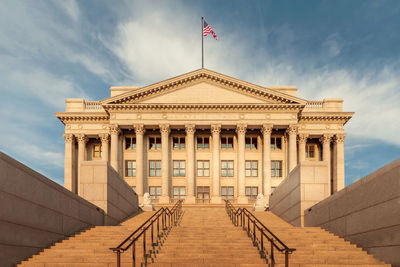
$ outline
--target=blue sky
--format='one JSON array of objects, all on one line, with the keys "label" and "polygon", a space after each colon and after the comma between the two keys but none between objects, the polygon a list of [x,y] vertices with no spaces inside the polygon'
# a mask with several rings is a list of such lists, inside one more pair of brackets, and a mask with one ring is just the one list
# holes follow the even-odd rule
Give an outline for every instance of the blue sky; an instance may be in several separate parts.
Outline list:
[{"label": "blue sky", "polygon": [[201,64],[201,16],[204,16],[219,37],[219,42],[208,36],[205,40],[205,67],[229,75],[261,85],[297,85],[299,97],[314,100],[336,97],[344,98],[344,111],[354,111],[355,115],[345,128],[346,185],[398,158],[400,154],[400,38],[400,1],[188,1],[79,1],[3,0],[0,6],[0,87],[2,104],[0,108],[0,150],[8,154],[59,183],[63,182],[64,139],[62,135],[64,128],[53,113],[65,109],[64,98],[84,98],[88,100],[98,100],[109,96],[109,87],[121,85],[145,85],[200,68]]}]

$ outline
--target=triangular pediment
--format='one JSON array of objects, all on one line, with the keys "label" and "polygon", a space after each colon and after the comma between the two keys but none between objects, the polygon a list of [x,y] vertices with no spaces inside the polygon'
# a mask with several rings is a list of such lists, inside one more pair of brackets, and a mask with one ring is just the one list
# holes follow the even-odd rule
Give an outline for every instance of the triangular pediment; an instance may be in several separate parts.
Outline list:
[{"label": "triangular pediment", "polygon": [[188,73],[163,81],[118,95],[101,101],[102,105],[113,104],[137,104],[141,103],[146,104],[156,104],[160,103],[165,104],[195,104],[199,103],[204,104],[234,104],[238,103],[243,104],[261,104],[305,104],[307,101],[275,90],[249,83],[238,79],[205,69],[201,69],[196,71]]}]

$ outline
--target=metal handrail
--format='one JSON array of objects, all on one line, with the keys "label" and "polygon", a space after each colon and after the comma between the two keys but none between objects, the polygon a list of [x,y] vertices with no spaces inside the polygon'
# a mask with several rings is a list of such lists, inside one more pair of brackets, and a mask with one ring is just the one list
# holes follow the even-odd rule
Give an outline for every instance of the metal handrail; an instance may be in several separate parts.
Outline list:
[{"label": "metal handrail", "polygon": [[[268,250],[264,245],[264,236],[270,243],[270,249],[269,253],[270,265],[272,267],[275,265],[274,248],[280,252],[285,254],[285,266],[288,267],[289,265],[289,254],[293,253],[297,249],[290,248],[286,245],[274,234],[257,218],[246,208],[240,208],[236,209],[228,200],[225,200],[225,208],[228,215],[232,221],[235,226],[239,226],[239,223],[253,241],[253,245],[257,247],[261,254],[261,257],[267,259]],[[257,243],[257,237],[256,229],[259,231],[260,239]],[[247,220],[247,228],[246,225],[246,218]]]},{"label": "metal handrail", "polygon": [[[175,227],[182,213],[182,200],[178,200],[172,208],[162,207],[154,214],[148,219],[131,234],[123,241],[116,247],[109,249],[116,253],[117,259],[117,267],[121,267],[121,253],[123,253],[132,247],[132,266],[135,266],[136,262],[135,247],[136,242],[143,234],[143,252],[144,260],[147,261],[146,246],[146,232],[151,226],[151,243],[153,248],[158,245],[160,238],[164,236],[166,231],[171,229],[175,224]],[[155,244],[154,240],[154,226],[155,222],[157,225],[157,239]],[[161,219],[161,228],[162,232],[160,234],[160,217]]]}]

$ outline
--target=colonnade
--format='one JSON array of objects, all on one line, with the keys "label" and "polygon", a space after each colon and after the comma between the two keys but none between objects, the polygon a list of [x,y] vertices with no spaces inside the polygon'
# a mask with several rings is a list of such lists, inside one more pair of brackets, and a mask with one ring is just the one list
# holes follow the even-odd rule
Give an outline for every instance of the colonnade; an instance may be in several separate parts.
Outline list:
[{"label": "colonnade", "polygon": [[[79,163],[86,160],[86,144],[89,138],[84,134],[64,134],[65,140],[65,187],[78,194],[79,176]],[[331,143],[333,140],[333,163],[335,167],[332,171],[332,187],[331,192],[336,192],[344,187],[344,155],[343,142],[346,134],[339,133],[334,135],[324,134],[320,139],[323,149],[323,160],[328,162],[330,170],[331,166]],[[186,203],[195,203],[195,136],[196,126],[188,123],[185,127],[186,135],[186,155],[187,159],[186,174]],[[297,125],[290,125],[287,129],[288,141],[288,160],[289,172],[297,166],[298,162],[304,161],[306,157],[306,145],[309,135],[305,133],[298,134]],[[221,203],[220,186],[220,141],[221,125],[215,123],[211,126],[212,144],[212,189],[211,203]],[[247,124],[241,123],[236,126],[238,144],[237,153],[238,168],[237,177],[237,204],[246,204],[248,200],[245,194],[245,139],[247,128]],[[168,149],[170,129],[170,124],[159,124],[161,135],[161,182],[162,192],[159,203],[169,203],[169,156]],[[260,128],[263,138],[262,144],[263,154],[262,159],[263,191],[265,196],[269,196],[271,192],[271,136],[273,124],[263,124]],[[102,160],[109,161],[111,166],[118,171],[118,141],[121,130],[116,124],[109,127],[109,133],[99,134],[102,145]],[[133,125],[136,135],[136,191],[139,196],[143,196],[144,190],[144,146],[145,125],[141,124]],[[75,150],[75,139],[78,144],[78,154]]]}]

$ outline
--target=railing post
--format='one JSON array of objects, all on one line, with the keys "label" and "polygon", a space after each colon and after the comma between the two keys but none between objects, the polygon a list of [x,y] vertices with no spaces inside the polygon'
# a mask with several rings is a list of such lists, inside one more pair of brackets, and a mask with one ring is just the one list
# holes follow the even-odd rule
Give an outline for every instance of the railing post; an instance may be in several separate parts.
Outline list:
[{"label": "railing post", "polygon": [[154,220],[151,225],[151,237],[152,245],[154,248],[155,243],[154,245],[154,229],[153,224],[154,226]]},{"label": "railing post", "polygon": [[146,230],[144,230],[143,235],[143,254],[145,262],[146,262]]},{"label": "railing post", "polygon": [[274,251],[273,240],[269,241],[271,242],[271,253],[270,257],[271,261],[271,267],[274,267],[275,264],[274,259]]},{"label": "railing post", "polygon": [[256,231],[255,233],[256,229],[255,223],[256,223],[254,219],[253,221],[253,244],[256,245]]},{"label": "railing post", "polygon": [[135,267],[136,265],[135,266],[136,261],[135,254],[135,249],[136,251],[135,246],[136,242],[135,241],[132,245],[132,266]]},{"label": "railing post", "polygon": [[250,216],[247,215],[247,220],[248,218],[247,223],[247,231],[249,238],[250,236]]},{"label": "railing post", "polygon": [[266,256],[264,254],[264,232],[262,228],[261,229],[261,233],[260,231],[261,237],[261,255],[262,257]]},{"label": "railing post", "polygon": [[289,267],[289,254],[288,250],[285,250],[285,267]]},{"label": "railing post", "polygon": [[120,250],[117,250],[117,267],[120,267],[120,255],[121,257],[120,253],[121,254]]},{"label": "railing post", "polygon": [[160,237],[159,228],[159,217],[161,216],[158,216],[157,219],[157,244],[158,246],[158,241]]}]

